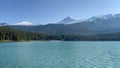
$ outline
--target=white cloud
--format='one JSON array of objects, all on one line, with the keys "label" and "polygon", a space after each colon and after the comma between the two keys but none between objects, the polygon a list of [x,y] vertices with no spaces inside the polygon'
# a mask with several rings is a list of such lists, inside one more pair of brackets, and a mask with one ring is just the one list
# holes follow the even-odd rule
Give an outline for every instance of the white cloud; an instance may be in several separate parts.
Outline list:
[{"label": "white cloud", "polygon": [[14,24],[15,25],[35,25],[31,22],[25,21],[22,21],[22,22]]}]

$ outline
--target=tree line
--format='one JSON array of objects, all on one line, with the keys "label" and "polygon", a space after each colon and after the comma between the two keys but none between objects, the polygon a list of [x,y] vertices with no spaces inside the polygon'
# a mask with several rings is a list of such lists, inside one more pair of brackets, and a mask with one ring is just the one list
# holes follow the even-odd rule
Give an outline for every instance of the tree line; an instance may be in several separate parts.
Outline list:
[{"label": "tree line", "polygon": [[0,27],[0,39],[1,41],[4,40],[19,41],[23,41],[36,40],[41,40],[45,38],[45,35],[44,34],[40,34],[29,32],[21,31],[12,29],[5,27]]},{"label": "tree line", "polygon": [[111,34],[99,35],[90,35],[86,36],[82,35],[47,35],[40,33],[35,33],[31,32],[21,31],[5,27],[2,27],[1,25],[0,30],[0,41],[8,40],[11,41],[24,41],[39,40],[56,40],[71,41],[120,41],[120,33]]}]

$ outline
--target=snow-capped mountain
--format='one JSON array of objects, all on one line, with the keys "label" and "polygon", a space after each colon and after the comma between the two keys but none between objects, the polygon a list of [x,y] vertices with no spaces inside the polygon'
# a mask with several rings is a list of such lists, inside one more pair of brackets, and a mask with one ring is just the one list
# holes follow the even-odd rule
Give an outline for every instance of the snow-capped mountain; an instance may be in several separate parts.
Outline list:
[{"label": "snow-capped mountain", "polygon": [[93,21],[98,19],[105,20],[111,19],[114,18],[120,18],[120,14],[108,14],[106,15],[102,15],[94,16],[88,19],[88,21],[92,22]]},{"label": "snow-capped mountain", "polygon": [[[98,23],[97,22],[101,23],[98,21],[103,21],[110,20],[111,18],[111,20],[116,18],[120,18],[120,13],[118,14],[114,14],[100,15],[91,17],[87,19],[81,19],[77,20],[69,16],[65,18],[59,22],[55,23],[51,23],[54,24],[66,24],[67,25],[77,23],[85,23],[86,22],[87,23],[94,22]],[[9,25],[23,25],[27,26],[38,25],[31,22],[25,21],[23,21],[18,23],[12,24]],[[0,23],[0,26],[4,26],[9,24],[4,23]],[[40,25],[42,24],[37,24]],[[49,22],[49,24],[50,24],[50,23]]]},{"label": "snow-capped mountain", "polygon": [[[106,14],[108,15],[104,15],[94,16],[88,19],[78,20],[76,20],[70,17],[67,17],[58,23],[56,25],[56,23],[44,25],[38,26],[31,26],[33,27],[28,26],[11,26],[11,28],[17,29],[25,31],[34,32],[38,32],[53,35],[58,35],[56,34],[61,35],[88,35],[103,34],[108,34],[113,33],[120,32],[120,14]],[[26,25],[31,24],[32,23],[28,23],[27,21],[27,24],[26,23],[26,22],[22,22],[22,24],[22,25]],[[63,23],[64,24],[59,24],[59,23]],[[20,25],[21,25],[21,23],[19,23]],[[65,24],[67,25],[64,25]]]},{"label": "snow-capped mountain", "polygon": [[73,18],[69,16],[63,19],[62,21],[58,22],[58,24],[71,24],[76,23],[80,22],[78,23],[88,21],[88,22],[97,21],[98,19],[101,20],[106,20],[114,18],[120,18],[120,14],[108,14],[106,15],[102,15],[94,16],[90,18],[86,19],[82,19],[78,20],[74,19]]},{"label": "snow-capped mountain", "polygon": [[26,26],[31,25],[35,25],[33,23],[26,21],[21,21],[23,22],[12,24],[15,25],[24,25]]},{"label": "snow-capped mountain", "polygon": [[76,20],[69,16],[65,18],[61,21],[57,23],[62,24],[60,23],[64,24],[69,24],[76,21]]},{"label": "snow-capped mountain", "polygon": [[69,16],[65,18],[61,21],[56,24],[71,24],[79,22],[87,21],[87,19],[83,19],[77,20]]}]

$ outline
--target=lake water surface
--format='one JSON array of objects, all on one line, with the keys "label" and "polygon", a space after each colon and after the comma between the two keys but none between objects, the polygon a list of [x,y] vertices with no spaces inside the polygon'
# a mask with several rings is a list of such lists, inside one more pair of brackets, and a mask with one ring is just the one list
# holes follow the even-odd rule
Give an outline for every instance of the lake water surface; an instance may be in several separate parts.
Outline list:
[{"label": "lake water surface", "polygon": [[120,42],[76,42],[68,41],[70,42],[60,41],[50,41],[46,42],[1,42],[0,45],[0,68],[120,68]]}]

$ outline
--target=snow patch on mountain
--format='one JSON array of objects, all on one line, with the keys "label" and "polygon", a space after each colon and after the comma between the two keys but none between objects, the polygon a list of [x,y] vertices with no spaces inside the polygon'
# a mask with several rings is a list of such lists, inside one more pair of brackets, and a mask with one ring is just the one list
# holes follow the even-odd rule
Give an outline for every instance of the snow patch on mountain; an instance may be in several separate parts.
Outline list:
[{"label": "snow patch on mountain", "polygon": [[25,21],[22,21],[22,22],[14,24],[15,25],[35,25],[31,22]]},{"label": "snow patch on mountain", "polygon": [[97,19],[99,19],[108,20],[108,19],[120,17],[120,14],[108,14],[106,15],[102,15],[94,16],[88,19],[88,21],[92,22],[93,21]]},{"label": "snow patch on mountain", "polygon": [[69,16],[65,18],[61,21],[56,24],[71,24],[79,22],[83,22],[87,20],[86,19],[82,19],[78,20],[75,19],[70,16]]},{"label": "snow patch on mountain", "polygon": [[69,24],[76,21],[76,20],[69,16],[65,18],[61,21],[57,23],[61,24]]}]

